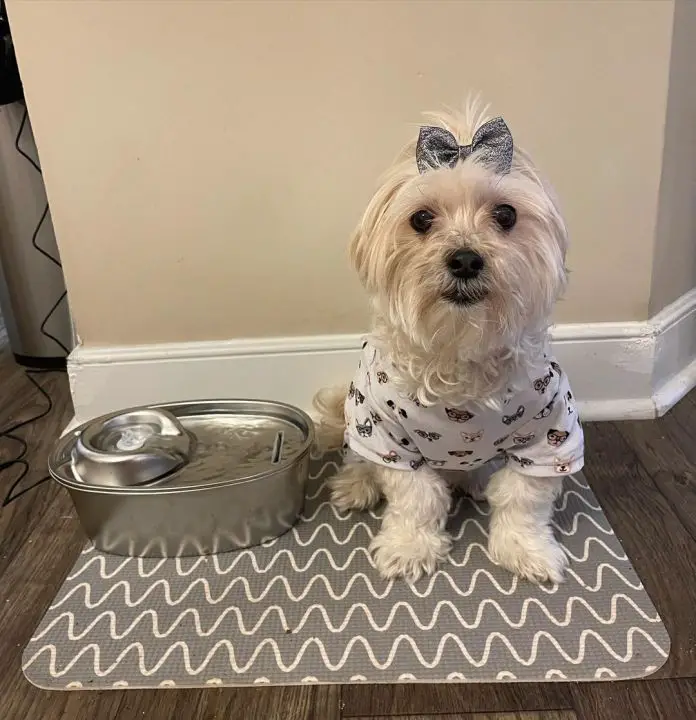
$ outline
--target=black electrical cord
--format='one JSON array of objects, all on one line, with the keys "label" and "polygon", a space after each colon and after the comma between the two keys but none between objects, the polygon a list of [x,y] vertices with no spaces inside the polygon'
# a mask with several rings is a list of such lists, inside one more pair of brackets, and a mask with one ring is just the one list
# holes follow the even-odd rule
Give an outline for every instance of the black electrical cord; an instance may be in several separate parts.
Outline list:
[{"label": "black electrical cord", "polygon": [[53,402],[49,394],[34,378],[33,374],[45,374],[51,370],[29,370],[24,372],[28,379],[46,400],[46,407],[37,414],[26,420],[17,423],[5,429],[0,431],[0,439],[4,438],[12,440],[20,445],[20,450],[18,455],[12,459],[0,463],[0,473],[12,467],[19,466],[21,470],[19,476],[15,479],[2,501],[0,507],[4,508],[27,492],[49,480],[51,476],[46,476],[29,486],[15,493],[17,488],[29,471],[29,462],[24,458],[29,446],[24,439],[14,434],[18,430],[48,415],[53,408]]},{"label": "black electrical cord", "polygon": [[[14,467],[21,467],[20,474],[13,482],[1,503],[0,508],[4,508],[26,493],[49,480],[51,476],[46,476],[26,488],[16,491],[18,487],[29,471],[30,467],[28,462],[25,458],[28,448],[26,441],[14,432],[48,415],[53,408],[53,402],[51,396],[35,379],[33,375],[51,372],[51,370],[25,370],[26,377],[46,400],[46,407],[36,415],[0,431],[0,439],[8,439],[20,445],[19,453],[12,459],[0,462],[0,473]],[[39,246],[37,238],[49,211],[48,201],[33,232],[31,244],[40,253],[59,268],[62,268],[61,261]],[[70,351],[61,341],[46,330],[46,325],[57,308],[66,297],[68,291],[64,291],[45,316],[40,328],[42,334],[56,343],[67,355]],[[20,140],[28,118],[27,109],[24,105],[24,113],[15,140],[15,148],[34,168],[38,173],[42,174],[39,164],[20,147]]]}]

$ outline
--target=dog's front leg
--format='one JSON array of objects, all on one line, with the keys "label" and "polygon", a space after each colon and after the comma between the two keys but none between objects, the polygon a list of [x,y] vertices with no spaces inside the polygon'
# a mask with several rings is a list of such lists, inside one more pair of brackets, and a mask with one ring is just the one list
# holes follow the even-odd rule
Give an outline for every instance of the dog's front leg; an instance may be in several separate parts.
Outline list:
[{"label": "dog's front leg", "polygon": [[425,466],[415,471],[408,471],[379,468],[377,477],[382,492],[387,502],[381,529],[370,545],[378,571],[386,578],[402,577],[414,582],[424,574],[429,575],[434,572],[438,564],[446,558],[451,546],[451,539],[445,530],[451,499],[449,487],[444,479],[431,469]]},{"label": "dog's front leg", "polygon": [[532,477],[523,475],[506,466],[491,477],[486,494],[492,510],[489,540],[489,552],[494,561],[514,573],[533,582],[561,582],[569,560],[553,535],[550,523],[555,499],[561,491],[562,477]]}]

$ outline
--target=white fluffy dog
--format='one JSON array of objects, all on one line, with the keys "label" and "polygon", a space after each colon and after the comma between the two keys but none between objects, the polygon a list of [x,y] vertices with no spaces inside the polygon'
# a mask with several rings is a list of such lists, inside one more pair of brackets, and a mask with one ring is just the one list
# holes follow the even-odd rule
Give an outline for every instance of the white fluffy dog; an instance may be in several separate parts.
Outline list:
[{"label": "white fluffy dog", "polygon": [[315,399],[324,427],[345,428],[346,463],[332,481],[332,502],[341,510],[372,508],[383,496],[386,505],[382,528],[370,546],[377,568],[387,578],[404,577],[412,581],[432,572],[449,553],[451,541],[445,529],[452,485],[461,485],[475,496],[484,496],[490,503],[489,553],[496,563],[531,581],[562,581],[567,558],[548,525],[564,474],[578,471],[583,465],[583,434],[566,377],[554,359],[547,354],[547,331],[553,306],[566,285],[567,232],[555,200],[527,155],[516,147],[502,118],[488,119],[473,102],[462,114],[434,114],[389,170],[367,208],[350,246],[352,260],[373,303],[373,328],[364,345],[359,366],[348,391],[324,390]]}]

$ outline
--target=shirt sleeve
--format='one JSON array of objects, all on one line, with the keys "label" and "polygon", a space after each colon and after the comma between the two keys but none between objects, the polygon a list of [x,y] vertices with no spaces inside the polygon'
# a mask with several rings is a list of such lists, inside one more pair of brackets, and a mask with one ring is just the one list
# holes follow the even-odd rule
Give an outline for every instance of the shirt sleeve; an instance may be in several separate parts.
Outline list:
[{"label": "shirt sleeve", "polygon": [[393,409],[388,406],[389,399],[381,396],[379,390],[374,388],[376,381],[376,371],[363,354],[360,366],[352,383],[345,404],[346,433],[345,440],[349,450],[361,458],[390,468],[402,470],[415,470],[424,464],[424,459],[415,444],[399,422]]},{"label": "shirt sleeve", "polygon": [[572,393],[564,375],[551,403],[540,413],[531,419],[514,433],[511,439],[513,445],[506,451],[508,464],[522,474],[537,477],[550,477],[572,474],[580,471],[584,464],[584,435]]}]

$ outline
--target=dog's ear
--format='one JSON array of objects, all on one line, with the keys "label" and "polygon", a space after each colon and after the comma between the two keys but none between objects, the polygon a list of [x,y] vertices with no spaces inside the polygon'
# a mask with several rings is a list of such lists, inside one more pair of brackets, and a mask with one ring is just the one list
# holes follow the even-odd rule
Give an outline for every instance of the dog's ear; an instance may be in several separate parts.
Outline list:
[{"label": "dog's ear", "polygon": [[372,198],[367,207],[360,223],[352,236],[349,247],[350,258],[364,286],[369,290],[374,290],[378,284],[378,275],[380,266],[379,255],[384,251],[379,248],[380,243],[385,241],[385,234],[394,232],[395,228],[390,225],[396,219],[388,213],[397,194],[407,181],[412,173],[406,172],[401,164],[397,164],[383,177],[381,185]]}]

